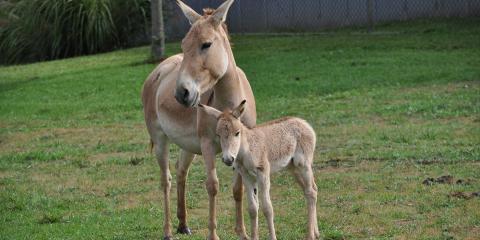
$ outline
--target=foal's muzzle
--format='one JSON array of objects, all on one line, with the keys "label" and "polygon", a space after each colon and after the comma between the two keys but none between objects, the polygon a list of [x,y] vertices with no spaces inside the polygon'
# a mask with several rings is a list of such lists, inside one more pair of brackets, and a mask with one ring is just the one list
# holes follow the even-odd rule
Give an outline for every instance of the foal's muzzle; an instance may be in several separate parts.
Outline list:
[{"label": "foal's muzzle", "polygon": [[232,166],[235,159],[233,156],[224,156],[223,155],[222,160],[227,166]]}]

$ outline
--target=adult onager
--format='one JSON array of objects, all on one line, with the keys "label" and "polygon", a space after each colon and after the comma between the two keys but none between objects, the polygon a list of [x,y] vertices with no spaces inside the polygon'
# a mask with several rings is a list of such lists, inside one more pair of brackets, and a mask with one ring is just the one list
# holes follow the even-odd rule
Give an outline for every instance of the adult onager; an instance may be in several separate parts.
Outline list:
[{"label": "adult onager", "polygon": [[[177,216],[179,220],[178,233],[191,234],[187,224],[187,215],[185,197],[185,184],[189,168],[196,154],[202,154],[205,161],[205,169],[207,174],[206,187],[209,197],[209,234],[208,239],[218,239],[216,232],[216,204],[215,199],[219,186],[215,166],[215,155],[220,152],[220,146],[216,140],[215,129],[209,128],[216,120],[198,111],[195,107],[200,103],[209,105],[219,109],[233,108],[244,99],[249,99],[249,110],[242,116],[241,121],[248,126],[254,126],[256,122],[256,114],[254,97],[249,83],[243,71],[236,66],[224,21],[233,0],[227,0],[217,10],[205,9],[203,17],[181,2],[176,1],[192,26],[181,44],[183,54],[178,54],[170,57],[157,66],[148,77],[143,86],[142,99],[146,124],[161,171],[161,190],[164,196],[164,239],[172,239],[172,233],[169,198],[170,200],[171,179],[168,156],[169,141],[177,144],[181,149],[180,157],[176,165],[177,173],[177,183],[178,205]],[[233,193],[236,205],[237,224],[235,230],[242,237],[246,237],[242,214],[242,204],[243,184],[239,174],[234,179]]]},{"label": "adult onager", "polygon": [[301,119],[290,117],[279,119],[251,128],[246,126],[239,120],[243,115],[245,107],[245,101],[232,111],[224,111],[223,113],[212,107],[200,105],[200,109],[217,119],[216,132],[219,136],[222,150],[222,161],[229,166],[233,165],[235,172],[241,174],[246,189],[251,221],[251,239],[258,239],[258,203],[255,191],[257,185],[262,210],[267,220],[271,240],[276,238],[273,217],[273,210],[270,198],[270,173],[286,168],[291,171],[302,188],[307,201],[308,213],[307,239],[316,239],[319,235],[316,212],[317,188],[314,179],[312,168],[316,139],[315,132],[307,122]]}]

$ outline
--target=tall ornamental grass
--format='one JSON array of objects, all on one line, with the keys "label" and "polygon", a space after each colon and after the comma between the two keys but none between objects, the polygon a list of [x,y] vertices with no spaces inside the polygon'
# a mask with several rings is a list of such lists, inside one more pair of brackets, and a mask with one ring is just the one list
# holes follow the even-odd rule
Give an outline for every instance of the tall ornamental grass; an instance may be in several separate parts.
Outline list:
[{"label": "tall ornamental grass", "polygon": [[95,53],[112,50],[117,48],[129,46],[140,43],[142,38],[146,39],[148,21],[149,5],[149,0],[13,0],[2,10],[7,13],[4,19],[4,24],[0,25],[0,63],[9,64],[48,60]]}]

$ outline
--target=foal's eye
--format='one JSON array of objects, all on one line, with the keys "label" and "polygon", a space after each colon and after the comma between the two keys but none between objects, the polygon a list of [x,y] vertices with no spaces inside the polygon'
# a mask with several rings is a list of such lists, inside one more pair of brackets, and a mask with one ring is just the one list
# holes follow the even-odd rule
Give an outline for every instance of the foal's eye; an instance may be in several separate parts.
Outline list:
[{"label": "foal's eye", "polygon": [[212,43],[210,42],[205,42],[207,43],[203,43],[201,47],[201,50],[204,50],[210,48],[210,47]]},{"label": "foal's eye", "polygon": [[239,135],[240,131],[239,131],[235,133],[235,136],[238,137]]}]

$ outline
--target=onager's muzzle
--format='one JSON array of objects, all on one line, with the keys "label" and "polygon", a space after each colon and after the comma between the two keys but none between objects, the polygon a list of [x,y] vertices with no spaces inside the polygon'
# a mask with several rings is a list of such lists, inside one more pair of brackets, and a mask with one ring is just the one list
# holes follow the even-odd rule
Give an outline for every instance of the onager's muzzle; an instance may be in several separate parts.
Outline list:
[{"label": "onager's muzzle", "polygon": [[175,91],[175,97],[178,102],[186,107],[191,107],[196,106],[199,104],[200,100],[200,94],[198,89],[191,84],[181,84],[179,85],[178,85]]}]

